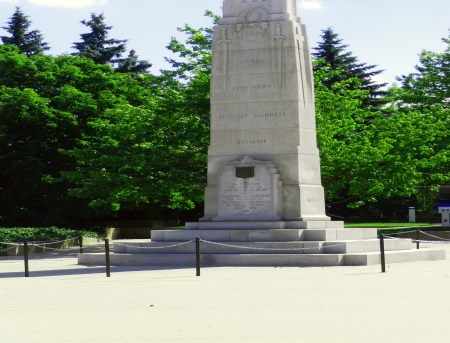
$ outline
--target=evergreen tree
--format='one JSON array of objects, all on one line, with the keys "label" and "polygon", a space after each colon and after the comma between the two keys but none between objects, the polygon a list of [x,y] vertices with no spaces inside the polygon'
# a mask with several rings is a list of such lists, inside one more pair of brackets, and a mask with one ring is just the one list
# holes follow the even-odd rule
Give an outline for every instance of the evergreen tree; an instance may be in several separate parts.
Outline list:
[{"label": "evergreen tree", "polygon": [[38,30],[28,31],[28,29],[32,23],[20,8],[21,7],[17,7],[15,12],[7,23],[8,26],[2,27],[2,28],[12,35],[10,37],[4,36],[0,37],[2,41],[5,45],[14,45],[18,47],[20,51],[28,56],[39,54],[50,49],[47,42],[46,44],[43,40],[43,36]]},{"label": "evergreen tree", "polygon": [[122,58],[123,53],[126,51],[126,42],[129,40],[108,39],[108,34],[112,27],[105,24],[105,17],[103,13],[99,15],[92,13],[90,21],[84,20],[80,22],[91,29],[91,32],[80,34],[82,41],[74,44],[73,48],[79,51],[71,55],[82,56],[92,59],[96,64],[109,64],[112,66],[116,65],[116,71],[122,73],[133,73],[140,74],[144,73],[151,67],[150,63],[144,60],[139,60],[134,50],[131,50],[127,58]]},{"label": "evergreen tree", "polygon": [[74,43],[73,48],[79,51],[71,55],[78,56],[83,56],[91,59],[98,64],[107,64],[112,63],[114,58],[120,58],[126,50],[126,44],[127,40],[108,39],[108,33],[112,28],[112,26],[108,26],[104,23],[105,18],[103,13],[99,15],[92,13],[90,21],[83,20],[81,23],[90,28],[91,32],[87,33],[81,34],[81,42]]},{"label": "evergreen tree", "polygon": [[318,63],[314,68],[314,72],[325,67],[331,70],[336,70],[341,69],[341,72],[328,79],[322,81],[327,88],[331,89],[333,84],[355,77],[359,79],[360,83],[359,89],[369,91],[369,97],[364,101],[362,105],[371,107],[375,109],[388,102],[382,98],[388,93],[382,90],[388,83],[379,84],[373,81],[372,77],[380,74],[384,70],[375,70],[376,65],[368,65],[365,63],[359,63],[357,58],[350,52],[346,51],[348,45],[342,44],[343,40],[338,38],[338,35],[330,28],[322,31],[322,41],[318,43],[317,47],[313,48],[316,52],[312,54],[318,60],[323,60],[323,63]]},{"label": "evergreen tree", "polygon": [[146,73],[148,69],[153,65],[147,61],[143,60],[139,60],[139,58],[136,54],[135,50],[131,50],[127,58],[114,59],[111,62],[119,65],[114,69],[118,72],[123,73],[134,73],[139,74]]}]

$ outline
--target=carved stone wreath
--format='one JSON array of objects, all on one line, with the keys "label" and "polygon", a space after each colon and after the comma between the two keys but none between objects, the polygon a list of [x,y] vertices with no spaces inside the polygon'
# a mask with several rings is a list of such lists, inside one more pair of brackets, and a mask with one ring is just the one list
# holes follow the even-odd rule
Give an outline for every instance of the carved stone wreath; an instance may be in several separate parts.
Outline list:
[{"label": "carved stone wreath", "polygon": [[265,22],[268,18],[268,14],[265,10],[257,8],[249,8],[241,13],[239,16],[239,21],[244,24],[247,24],[247,18],[246,18],[248,14],[255,11],[260,13],[262,15],[261,16],[260,20],[256,23],[248,23],[251,24],[260,24],[261,22]]}]

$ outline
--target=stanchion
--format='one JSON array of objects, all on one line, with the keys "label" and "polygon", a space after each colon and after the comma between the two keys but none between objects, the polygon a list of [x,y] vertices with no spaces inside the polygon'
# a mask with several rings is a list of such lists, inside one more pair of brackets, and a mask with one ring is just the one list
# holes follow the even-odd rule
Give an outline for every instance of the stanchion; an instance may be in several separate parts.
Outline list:
[{"label": "stanchion", "polygon": [[420,231],[419,228],[416,232],[416,249],[419,250],[420,248],[420,240],[419,242],[420,236]]},{"label": "stanchion", "polygon": [[26,241],[25,240],[23,248],[24,250],[24,255],[25,273],[25,277],[29,277],[29,255],[28,242]]},{"label": "stanchion", "polygon": [[83,237],[81,236],[79,236],[79,243],[80,249],[79,253],[82,254],[83,254]]},{"label": "stanchion", "polygon": [[384,235],[382,234],[380,234],[380,249],[381,259],[382,273],[384,273],[386,272],[385,259],[385,254],[384,239]]},{"label": "stanchion", "polygon": [[197,238],[195,239],[196,243],[196,276],[200,276],[200,270],[201,266],[200,257],[201,259],[200,252],[200,238]]},{"label": "stanchion", "polygon": [[110,258],[109,243],[109,239],[105,239],[105,248],[106,266],[106,273],[107,277],[110,277],[110,272],[111,268],[110,263]]}]

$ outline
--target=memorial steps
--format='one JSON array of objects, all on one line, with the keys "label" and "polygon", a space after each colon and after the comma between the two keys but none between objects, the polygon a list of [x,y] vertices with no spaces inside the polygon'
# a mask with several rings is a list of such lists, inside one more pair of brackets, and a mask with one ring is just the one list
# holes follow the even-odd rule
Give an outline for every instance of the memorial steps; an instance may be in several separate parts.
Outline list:
[{"label": "memorial steps", "polygon": [[[262,229],[256,230],[240,229],[193,229],[183,230],[160,230],[152,232],[153,240],[114,241],[114,251],[111,255],[111,266],[143,266],[189,268],[195,268],[195,244],[192,240],[198,237],[202,239],[201,248],[201,259],[202,267],[221,267],[225,266],[246,267],[254,266],[293,267],[351,266],[380,264],[380,244],[377,238],[377,230],[372,228],[354,228],[348,229],[340,228],[318,229]],[[413,250],[412,239],[385,239],[386,263],[440,260],[446,258],[444,250],[427,249]],[[78,260],[79,264],[88,265],[105,265],[105,254],[80,254]],[[329,225],[341,226],[341,222],[328,222]],[[297,225],[308,225],[299,221]],[[207,224],[200,225],[208,228]],[[273,227],[279,223],[272,223]],[[190,243],[178,245],[186,242]]]}]

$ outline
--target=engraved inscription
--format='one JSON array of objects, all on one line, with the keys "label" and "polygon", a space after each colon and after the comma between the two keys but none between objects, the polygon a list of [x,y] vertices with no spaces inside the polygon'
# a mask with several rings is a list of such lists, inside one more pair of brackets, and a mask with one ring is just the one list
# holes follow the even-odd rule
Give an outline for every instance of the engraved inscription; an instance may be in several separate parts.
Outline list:
[{"label": "engraved inscription", "polygon": [[237,119],[260,118],[269,118],[286,117],[286,112],[273,112],[269,113],[253,113],[252,115],[246,114],[223,114],[219,115],[219,119],[232,119],[230,120]]},{"label": "engraved inscription", "polygon": [[272,202],[271,196],[271,192],[262,182],[249,179],[244,182],[237,180],[234,182],[230,182],[224,186],[223,193],[221,197],[221,205],[226,208],[227,212],[231,215],[254,215],[258,214],[268,206],[270,206]]},{"label": "engraved inscription", "polygon": [[238,140],[236,141],[238,145],[250,145],[263,144],[267,144],[268,139],[252,139],[248,140]]},{"label": "engraved inscription", "polygon": [[263,64],[267,62],[263,59],[248,59],[246,60],[240,60],[240,64]]},{"label": "engraved inscription", "polygon": [[319,199],[315,198],[307,198],[307,201],[310,202],[314,203],[318,203],[321,201]]},{"label": "engraved inscription", "polygon": [[245,42],[246,44],[251,45],[255,45],[260,43],[260,40],[256,39],[247,39]]},{"label": "engraved inscription", "polygon": [[255,118],[261,118],[278,117],[286,117],[286,112],[276,112],[272,113],[254,113],[253,116]]},{"label": "engraved inscription", "polygon": [[243,119],[247,118],[247,114],[226,114],[222,115],[219,115],[219,119]]},{"label": "engraved inscription", "polygon": [[300,167],[301,172],[302,171],[311,172],[319,172],[319,168],[317,167]]},{"label": "engraved inscription", "polygon": [[275,87],[271,85],[256,85],[254,86],[236,86],[231,89],[234,91],[249,91],[266,90],[275,89]]}]

